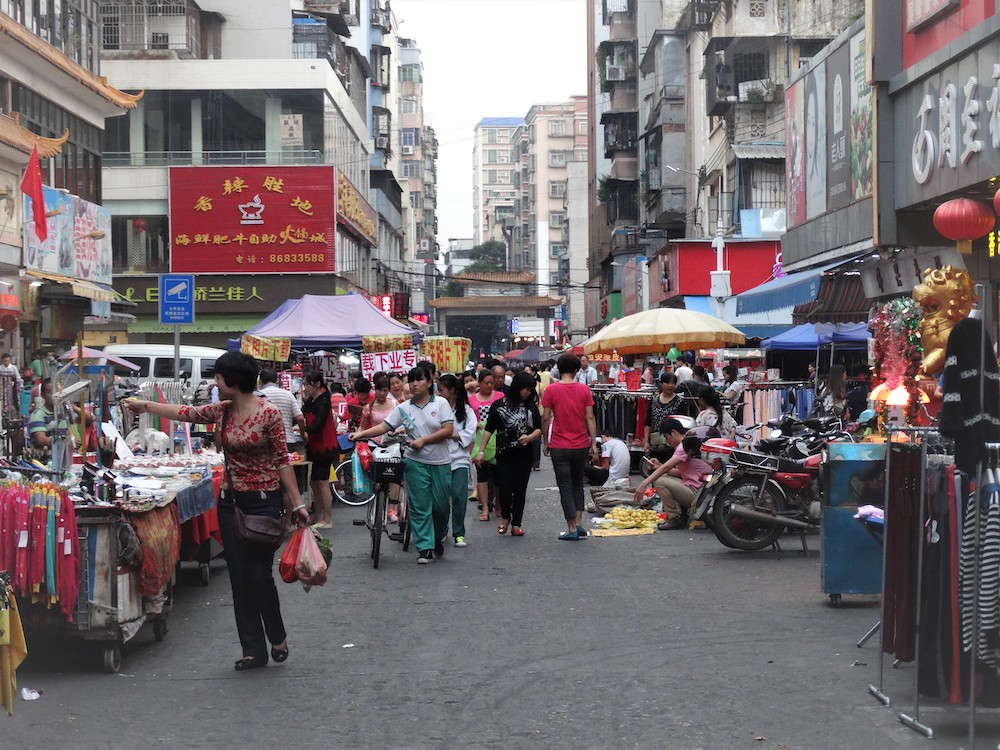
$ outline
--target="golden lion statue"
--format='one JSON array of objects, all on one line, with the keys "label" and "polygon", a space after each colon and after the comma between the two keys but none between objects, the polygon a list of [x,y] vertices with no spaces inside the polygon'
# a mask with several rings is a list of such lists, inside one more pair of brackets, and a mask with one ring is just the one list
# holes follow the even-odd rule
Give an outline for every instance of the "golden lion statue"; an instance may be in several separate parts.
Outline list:
[{"label": "golden lion statue", "polygon": [[947,341],[953,327],[961,320],[967,317],[978,300],[974,292],[972,281],[967,271],[947,265],[940,269],[924,269],[924,282],[914,287],[912,297],[924,310],[921,334],[921,341],[923,349],[923,370],[926,375],[933,376],[941,372],[944,366]]}]

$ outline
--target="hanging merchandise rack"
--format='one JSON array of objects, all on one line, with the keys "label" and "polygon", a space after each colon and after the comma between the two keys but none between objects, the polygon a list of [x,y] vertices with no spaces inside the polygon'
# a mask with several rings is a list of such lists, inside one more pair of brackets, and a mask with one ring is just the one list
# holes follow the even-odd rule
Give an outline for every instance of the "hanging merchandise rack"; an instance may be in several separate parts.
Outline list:
[{"label": "hanging merchandise rack", "polygon": [[[897,657],[896,663],[913,660],[914,664],[913,688],[914,702],[912,714],[901,712],[898,716],[901,723],[929,738],[933,738],[933,729],[920,721],[920,688],[921,620],[923,588],[924,547],[923,538],[928,500],[928,455],[950,455],[950,442],[933,427],[887,426],[885,510],[884,514],[885,536],[882,549],[883,569],[880,620],[870,633],[883,626],[879,656],[878,683],[868,685],[868,692],[886,706],[891,706],[891,699],[884,689],[884,666],[887,643]],[[899,489],[899,483],[892,481],[894,453],[917,450],[919,471],[916,492],[906,498],[907,505],[897,507],[893,499],[893,489]],[[897,580],[889,570],[890,555],[894,555],[898,546],[905,558],[907,545],[913,545],[916,557],[916,580]],[[902,604],[896,612],[895,601],[909,601],[910,592],[915,603],[911,609]],[[912,647],[907,637],[898,635],[899,630],[904,632],[912,627]],[[904,515],[906,510],[915,511],[915,518]],[[887,616],[890,599],[893,608]],[[900,640],[908,641],[900,646]]]}]

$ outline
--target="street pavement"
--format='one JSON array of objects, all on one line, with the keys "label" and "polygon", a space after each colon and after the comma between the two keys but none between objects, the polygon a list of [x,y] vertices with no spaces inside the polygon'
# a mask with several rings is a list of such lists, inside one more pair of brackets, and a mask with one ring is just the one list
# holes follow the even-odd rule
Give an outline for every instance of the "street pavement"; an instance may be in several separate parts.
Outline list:
[{"label": "street pavement", "polygon": [[[331,537],[334,553],[328,584],[309,592],[279,582],[291,653],[288,663],[238,674],[232,667],[239,654],[225,564],[216,560],[208,587],[199,587],[195,568],[183,569],[165,641],[155,642],[149,625],[126,647],[120,675],[102,674],[96,649],[83,645],[29,643],[30,658],[19,672],[19,686],[43,691],[37,702],[16,701],[14,718],[0,717],[0,748],[15,750],[64,746],[76,749],[160,747],[209,748],[663,748],[683,750],[747,748],[806,750],[925,747],[926,739],[899,724],[897,712],[913,708],[912,668],[886,669],[886,688],[894,707],[881,707],[866,690],[877,677],[877,638],[859,650],[856,642],[879,617],[877,598],[844,596],[844,607],[834,609],[820,589],[819,537],[809,538],[810,555],[802,556],[796,537],[786,538],[783,552],[739,553],[725,549],[709,531],[674,531],[645,536],[557,541],[562,524],[550,463],[532,475],[523,539],[497,535],[495,521],[480,523],[474,502],[468,507],[468,548],[448,548],[444,559],[418,567],[415,553],[385,539],[380,569],[369,563],[367,530],[350,523],[361,511],[338,505]],[[966,710],[922,705],[920,718],[935,728],[939,748],[965,746]],[[979,711],[980,747],[996,746],[1000,722],[993,711]]]}]

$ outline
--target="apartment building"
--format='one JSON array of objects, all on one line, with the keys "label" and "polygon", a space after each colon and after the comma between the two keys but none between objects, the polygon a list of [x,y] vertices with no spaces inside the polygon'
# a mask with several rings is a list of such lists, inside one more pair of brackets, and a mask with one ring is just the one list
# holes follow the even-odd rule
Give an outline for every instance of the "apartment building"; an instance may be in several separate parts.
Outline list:
[{"label": "apartment building", "polygon": [[515,189],[514,184],[517,171],[515,134],[525,120],[519,117],[485,117],[476,124],[473,137],[473,240],[477,246],[489,240],[509,242],[510,226],[514,211]]},{"label": "apartment building", "polygon": [[[778,238],[784,230],[787,203],[785,184],[785,83],[792,73],[864,12],[862,0],[787,4],[781,0],[602,0],[603,21],[608,28],[608,40],[596,46],[600,88],[611,97],[610,109],[602,115],[606,154],[612,162],[607,175],[594,175],[611,235],[606,244],[591,242],[590,271],[600,281],[602,320],[587,320],[592,328],[619,313],[622,284],[618,256],[648,258],[672,252],[660,279],[661,304],[681,303],[685,290],[676,286],[677,253],[703,251],[717,234],[724,239]],[[736,243],[725,260],[745,278],[770,273],[756,260],[744,269]],[[721,285],[711,293],[726,294]]]},{"label": "apartment building", "polygon": [[[0,0],[0,349],[12,352],[15,364],[26,365],[31,353],[42,345],[58,347],[76,338],[86,319],[106,321],[111,319],[111,243],[108,213],[102,207],[102,140],[106,119],[117,118],[143,101],[141,95],[121,92],[102,77],[100,54],[100,11],[96,1],[44,4],[22,0]],[[25,201],[19,186],[33,148],[38,149],[44,190],[47,238],[42,242],[31,217],[25,217]]]}]

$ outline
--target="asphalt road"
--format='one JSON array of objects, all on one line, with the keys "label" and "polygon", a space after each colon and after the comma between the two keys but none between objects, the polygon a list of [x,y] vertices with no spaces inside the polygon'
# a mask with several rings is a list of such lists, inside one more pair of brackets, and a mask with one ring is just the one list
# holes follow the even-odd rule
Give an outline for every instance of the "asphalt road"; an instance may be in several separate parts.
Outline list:
[{"label": "asphalt road", "polygon": [[[877,676],[877,638],[859,650],[855,642],[879,618],[875,597],[845,597],[845,607],[832,609],[820,589],[819,538],[810,538],[811,554],[803,557],[790,537],[783,553],[736,553],[723,548],[709,531],[658,532],[654,535],[566,542],[556,540],[562,527],[551,467],[543,458],[543,470],[533,475],[523,538],[499,537],[495,523],[479,523],[474,503],[468,506],[469,545],[425,566],[415,565],[416,553],[386,539],[380,569],[371,568],[366,530],[349,524],[359,511],[335,507],[334,558],[327,586],[305,593],[299,584],[279,584],[291,651],[289,662],[245,673],[232,670],[239,651],[224,564],[216,561],[208,588],[197,585],[195,569],[184,570],[165,641],[156,643],[148,625],[127,646],[120,675],[104,675],[92,647],[29,642],[30,659],[19,672],[19,685],[44,691],[38,701],[17,700],[14,718],[0,717],[0,748],[279,748],[664,748],[679,749],[774,748],[804,750],[925,747],[926,739],[899,724],[896,713],[912,706],[912,668],[886,669],[886,688],[895,704],[885,709],[866,692]],[[938,747],[964,745],[967,711],[922,706],[921,718],[936,729]],[[979,711],[980,747],[996,746],[1000,723],[994,711]]]}]

